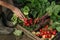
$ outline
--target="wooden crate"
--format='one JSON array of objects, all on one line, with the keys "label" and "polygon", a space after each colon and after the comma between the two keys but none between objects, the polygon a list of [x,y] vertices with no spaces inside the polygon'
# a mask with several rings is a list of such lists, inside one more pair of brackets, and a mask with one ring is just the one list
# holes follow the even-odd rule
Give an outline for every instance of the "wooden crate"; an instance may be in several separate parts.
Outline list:
[{"label": "wooden crate", "polygon": [[25,35],[26,35],[33,40],[45,40],[42,38],[40,38],[34,35],[30,32],[21,26],[19,25],[17,25],[16,28],[23,31]]}]

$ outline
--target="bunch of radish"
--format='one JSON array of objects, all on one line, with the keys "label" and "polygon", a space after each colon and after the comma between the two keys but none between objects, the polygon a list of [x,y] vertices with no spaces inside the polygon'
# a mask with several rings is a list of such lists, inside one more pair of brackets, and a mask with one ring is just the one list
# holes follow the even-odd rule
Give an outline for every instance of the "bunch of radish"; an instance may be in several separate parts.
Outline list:
[{"label": "bunch of radish", "polygon": [[33,19],[32,18],[28,19],[26,17],[24,20],[24,25],[26,26],[30,26],[33,22],[32,23]]},{"label": "bunch of radish", "polygon": [[40,18],[33,19],[31,18],[27,19],[29,18],[25,18],[24,20],[24,24],[25,26],[29,26],[33,24],[33,25],[39,22]]},{"label": "bunch of radish", "polygon": [[48,29],[48,25],[45,26],[45,27],[39,30],[39,32],[31,32],[34,34],[39,37],[46,38],[51,38],[56,35],[56,33],[57,31],[50,28],[51,29]]}]

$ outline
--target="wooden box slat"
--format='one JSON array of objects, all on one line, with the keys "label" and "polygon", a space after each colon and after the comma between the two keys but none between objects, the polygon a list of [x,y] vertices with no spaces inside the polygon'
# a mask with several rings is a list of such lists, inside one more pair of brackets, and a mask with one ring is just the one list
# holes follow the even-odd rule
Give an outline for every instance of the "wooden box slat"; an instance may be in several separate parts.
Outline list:
[{"label": "wooden box slat", "polygon": [[16,28],[23,31],[24,33],[25,34],[30,38],[33,40],[42,40],[40,38],[34,35],[30,32],[21,26],[19,25],[18,24]]}]

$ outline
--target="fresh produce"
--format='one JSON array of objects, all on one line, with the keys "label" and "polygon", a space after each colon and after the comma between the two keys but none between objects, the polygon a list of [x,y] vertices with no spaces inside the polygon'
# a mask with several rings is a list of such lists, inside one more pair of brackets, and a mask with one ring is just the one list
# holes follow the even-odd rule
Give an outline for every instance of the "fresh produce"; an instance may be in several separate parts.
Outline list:
[{"label": "fresh produce", "polygon": [[54,0],[48,8],[46,8],[46,10],[50,16],[51,18],[54,22],[57,21],[59,22],[60,15],[59,17],[60,9],[60,5],[57,5]]},{"label": "fresh produce", "polygon": [[46,14],[42,16],[39,21],[37,26],[38,26],[35,30],[35,31],[39,29],[43,26],[47,24],[48,23],[49,25],[50,20],[50,16],[47,14]]},{"label": "fresh produce", "polygon": [[37,33],[34,31],[31,33],[35,35]]},{"label": "fresh produce", "polygon": [[15,14],[13,14],[13,18],[12,16],[11,20],[14,25],[17,23],[17,18]]},{"label": "fresh produce", "polygon": [[19,30],[15,29],[16,30],[12,33],[16,36],[22,36],[22,30]]},{"label": "fresh produce", "polygon": [[27,18],[23,19],[25,20],[24,23],[25,26],[29,26],[32,25],[33,21],[32,23],[33,19],[31,18],[28,20]]},{"label": "fresh produce", "polygon": [[[17,20],[20,20],[13,15],[13,19],[12,17],[14,24],[19,23],[20,23],[20,26],[22,24],[23,27],[31,32],[33,33],[31,34],[33,34],[39,37],[44,38],[48,38],[48,39],[52,38],[56,36],[59,31],[60,33],[60,5],[58,4],[56,4],[55,0],[54,1],[50,0],[21,0],[23,1],[19,0],[22,1],[20,2],[24,4],[26,1],[26,3],[22,8],[21,6],[21,11],[22,11],[26,18],[25,17],[24,22],[21,23],[21,21],[20,22],[18,21],[17,23]],[[52,23],[50,25],[50,21],[52,20]],[[49,3],[49,1],[50,1],[50,2]],[[19,2],[18,1],[18,3],[19,3]],[[14,20],[14,18],[15,18],[15,19]],[[34,32],[32,32],[32,31],[33,31]]]},{"label": "fresh produce", "polygon": [[32,33],[39,37],[46,38],[53,38],[53,34],[55,36],[57,31],[52,29],[49,29],[48,26],[47,24],[45,27],[39,30],[39,32],[34,32]]},{"label": "fresh produce", "polygon": [[30,10],[28,6],[24,6],[24,8],[22,8],[22,13],[23,11],[24,15],[28,15]]}]

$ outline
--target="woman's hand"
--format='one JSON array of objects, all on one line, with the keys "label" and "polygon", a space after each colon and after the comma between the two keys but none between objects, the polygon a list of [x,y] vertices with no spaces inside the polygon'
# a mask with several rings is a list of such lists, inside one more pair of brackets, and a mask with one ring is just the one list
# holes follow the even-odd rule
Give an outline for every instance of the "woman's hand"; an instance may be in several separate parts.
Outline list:
[{"label": "woman's hand", "polygon": [[24,17],[23,13],[20,11],[21,10],[16,7],[12,5],[1,0],[0,1],[0,5],[5,7],[9,9],[14,13],[15,13],[17,17],[19,17],[20,20],[24,21],[25,15]]}]

